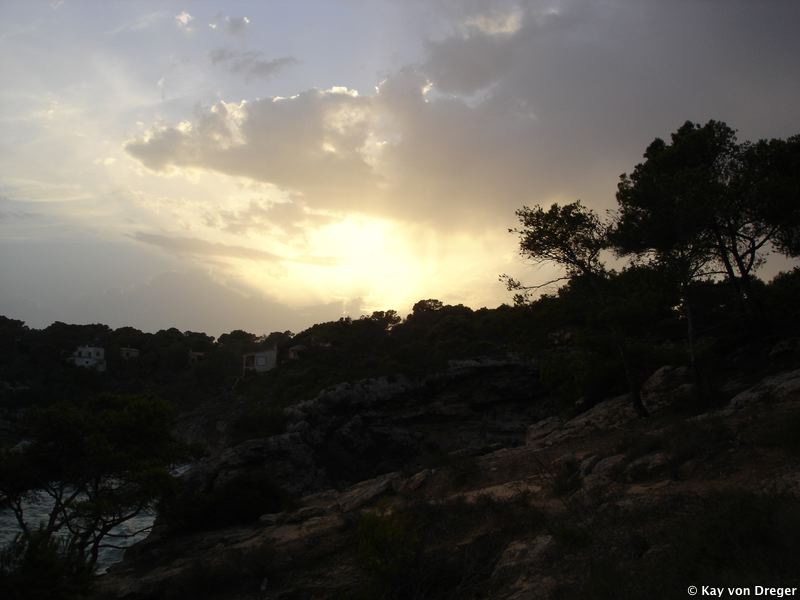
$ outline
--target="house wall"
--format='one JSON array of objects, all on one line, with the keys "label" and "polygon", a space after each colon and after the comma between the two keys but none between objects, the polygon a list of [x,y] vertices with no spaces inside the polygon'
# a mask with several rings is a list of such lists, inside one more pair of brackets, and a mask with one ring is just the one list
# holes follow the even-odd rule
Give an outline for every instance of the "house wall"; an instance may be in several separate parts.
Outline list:
[{"label": "house wall", "polygon": [[[277,350],[266,350],[245,355],[243,363],[245,370],[250,370],[258,372],[263,372],[268,371],[276,367],[277,363]],[[252,362],[247,359],[252,357]]]},{"label": "house wall", "polygon": [[80,346],[73,353],[71,360],[75,365],[84,368],[92,368],[103,373],[106,369],[105,352],[104,348],[100,347]]}]

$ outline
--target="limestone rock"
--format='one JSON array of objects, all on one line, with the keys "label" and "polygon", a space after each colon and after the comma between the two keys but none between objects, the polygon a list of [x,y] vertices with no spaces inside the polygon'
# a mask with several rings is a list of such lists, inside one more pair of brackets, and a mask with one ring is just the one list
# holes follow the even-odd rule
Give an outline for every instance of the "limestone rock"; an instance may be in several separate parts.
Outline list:
[{"label": "limestone rock", "polygon": [[791,400],[800,399],[800,369],[778,374],[767,378],[750,388],[736,395],[730,402],[731,408],[740,409],[763,402],[781,402]]},{"label": "limestone rock", "polygon": [[399,473],[391,473],[372,480],[362,482],[352,487],[339,497],[338,502],[338,508],[343,513],[347,513],[363,506],[373,499],[387,491],[393,487],[393,483],[400,479]]},{"label": "limestone rock", "polygon": [[516,540],[510,543],[503,551],[494,569],[493,577],[501,576],[502,574],[510,572],[518,573],[528,570],[534,565],[543,559],[548,549],[552,547],[554,541],[552,536],[547,534],[542,534],[532,539],[526,540]]},{"label": "limestone rock", "polygon": [[643,456],[631,462],[626,468],[625,472],[628,479],[633,480],[651,475],[663,469],[669,462],[669,457],[665,454],[660,452]]},{"label": "limestone rock", "polygon": [[411,492],[417,490],[423,486],[432,473],[431,469],[424,469],[403,482],[398,486],[397,491],[404,492]]},{"label": "limestone rock", "polygon": [[691,381],[689,369],[685,367],[675,367],[667,365],[658,369],[643,383],[641,393],[642,399],[648,410],[655,413],[672,404],[689,401],[694,393],[694,386]]},{"label": "limestone rock", "polygon": [[531,445],[537,445],[549,435],[563,426],[563,419],[554,416],[542,420],[534,424],[529,427],[526,436],[526,444]]},{"label": "limestone rock", "polygon": [[600,460],[594,467],[592,474],[595,475],[600,475],[609,476],[615,468],[622,464],[626,457],[622,454],[617,454]]},{"label": "limestone rock", "polygon": [[595,466],[602,458],[598,455],[591,455],[581,460],[579,467],[579,472],[581,477],[585,477],[590,474]]}]

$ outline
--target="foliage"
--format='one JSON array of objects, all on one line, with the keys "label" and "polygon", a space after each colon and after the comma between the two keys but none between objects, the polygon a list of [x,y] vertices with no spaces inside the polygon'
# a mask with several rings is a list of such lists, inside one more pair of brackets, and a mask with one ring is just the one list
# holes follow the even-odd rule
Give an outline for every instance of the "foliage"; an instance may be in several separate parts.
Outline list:
[{"label": "foliage", "polygon": [[170,430],[171,410],[166,403],[152,398],[102,395],[79,402],[61,402],[31,411],[22,422],[22,430],[27,441],[23,447],[3,451],[0,463],[0,499],[13,510],[27,544],[38,533],[25,518],[25,501],[32,495],[45,495],[53,504],[41,536],[65,535],[67,553],[90,567],[95,566],[100,548],[118,545],[121,538],[134,536],[138,531],[127,534],[111,533],[115,528],[153,505],[172,482],[167,467],[181,456],[180,447],[172,438]]},{"label": "foliage", "polygon": [[212,530],[228,526],[245,524],[253,521],[263,514],[279,512],[291,506],[292,502],[290,497],[270,480],[268,476],[256,473],[245,473],[234,477],[224,482],[218,482],[213,489],[207,492],[196,489],[186,484],[180,485],[174,493],[166,496],[160,506],[160,513],[167,527],[172,531],[187,532]]},{"label": "foliage", "polygon": [[[582,206],[579,201],[561,206],[554,204],[547,210],[539,206],[532,208],[526,206],[515,212],[523,228],[508,230],[520,237],[520,254],[536,263],[553,263],[563,268],[568,278],[583,276],[590,278],[596,278],[604,273],[605,268],[600,259],[600,253],[608,244],[606,237],[606,227],[594,212]],[[524,302],[528,291],[546,286],[560,279],[530,288],[507,276],[502,276],[511,290],[519,290],[524,293],[515,297],[518,303]]]},{"label": "foliage", "polygon": [[544,523],[543,514],[529,504],[527,495],[500,501],[484,495],[473,502],[461,500],[437,504],[413,504],[395,511],[381,514],[364,513],[358,522],[357,533],[359,562],[367,577],[366,582],[353,594],[356,598],[413,599],[453,599],[469,597],[491,597],[489,587],[491,575],[504,547],[523,532],[530,533],[540,530]]},{"label": "foliage", "polygon": [[[751,587],[755,585],[797,586],[800,581],[798,576],[800,543],[795,533],[800,525],[800,506],[795,499],[777,496],[759,496],[751,493],[727,491],[690,502],[672,515],[664,515],[654,527],[640,522],[637,535],[620,540],[618,520],[598,523],[592,532],[591,553],[579,582],[572,585],[563,584],[554,595],[560,599],[632,599],[643,598],[670,599],[684,594],[688,585],[706,585]],[[627,522],[642,520],[642,515],[626,515]],[[775,584],[764,584],[765,580],[779,582]]]},{"label": "foliage", "polygon": [[261,402],[250,401],[232,422],[230,428],[231,443],[235,444],[250,439],[264,438],[285,432],[288,417],[281,407]]},{"label": "foliage", "polygon": [[761,141],[755,144],[737,142],[735,131],[722,122],[712,121],[702,125],[687,122],[672,134],[670,144],[656,138],[647,149],[644,162],[637,165],[631,174],[621,176],[617,196],[619,207],[611,238],[621,254],[645,255],[674,271],[679,282],[685,289],[693,280],[722,272],[738,291],[743,301],[750,299],[753,272],[764,263],[766,252],[772,247],[791,254],[798,229],[800,205],[797,169],[800,165],[800,139]]},{"label": "foliage", "polygon": [[0,552],[0,597],[9,600],[75,600],[86,597],[92,587],[92,570],[74,551],[65,540],[40,529],[26,536],[19,536],[16,541]]}]

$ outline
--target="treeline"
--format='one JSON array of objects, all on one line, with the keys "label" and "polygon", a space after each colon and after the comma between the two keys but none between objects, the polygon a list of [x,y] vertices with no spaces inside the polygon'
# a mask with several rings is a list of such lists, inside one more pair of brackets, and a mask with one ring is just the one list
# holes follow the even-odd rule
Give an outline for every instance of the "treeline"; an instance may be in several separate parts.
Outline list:
[{"label": "treeline", "polygon": [[[173,399],[184,407],[223,391],[230,391],[242,376],[242,354],[277,347],[279,366],[254,385],[290,392],[296,380],[306,379],[305,391],[321,382],[334,383],[356,377],[400,373],[415,374],[443,368],[449,359],[476,356],[504,356],[526,344],[524,329],[528,311],[526,307],[471,310],[467,307],[446,305],[437,300],[420,300],[403,320],[395,310],[379,311],[353,319],[348,317],[315,325],[297,334],[287,331],[261,335],[237,329],[216,338],[203,333],[172,328],[149,334],[130,327],[114,329],[102,324],[74,325],[57,322],[43,329],[29,328],[21,321],[0,316],[0,397],[19,405],[40,403],[67,397],[81,397],[87,390],[129,393],[155,392]],[[82,344],[105,348],[106,372],[71,365],[70,355]],[[140,352],[135,358],[123,358],[121,348],[134,348]],[[248,380],[241,385],[245,391],[254,384]]]}]

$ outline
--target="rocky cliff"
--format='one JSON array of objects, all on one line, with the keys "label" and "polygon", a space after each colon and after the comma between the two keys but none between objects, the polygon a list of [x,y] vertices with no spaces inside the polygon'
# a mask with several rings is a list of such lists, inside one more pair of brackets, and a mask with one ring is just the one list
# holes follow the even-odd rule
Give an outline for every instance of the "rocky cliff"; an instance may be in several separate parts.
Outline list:
[{"label": "rocky cliff", "polygon": [[261,473],[294,500],[279,506],[267,506],[247,522],[212,529],[178,530],[163,526],[100,580],[99,598],[230,598],[234,599],[345,598],[683,598],[689,585],[797,585],[800,568],[800,370],[776,374],[748,383],[733,382],[724,390],[730,400],[720,408],[700,412],[691,406],[697,395],[685,369],[663,367],[645,383],[644,397],[653,416],[638,419],[624,397],[610,398],[577,415],[556,416],[556,407],[540,388],[535,367],[521,363],[462,363],[439,375],[422,379],[369,380],[338,386],[289,409],[287,433],[264,439],[248,440],[201,462],[186,475],[186,486],[207,495],[235,480]]}]

